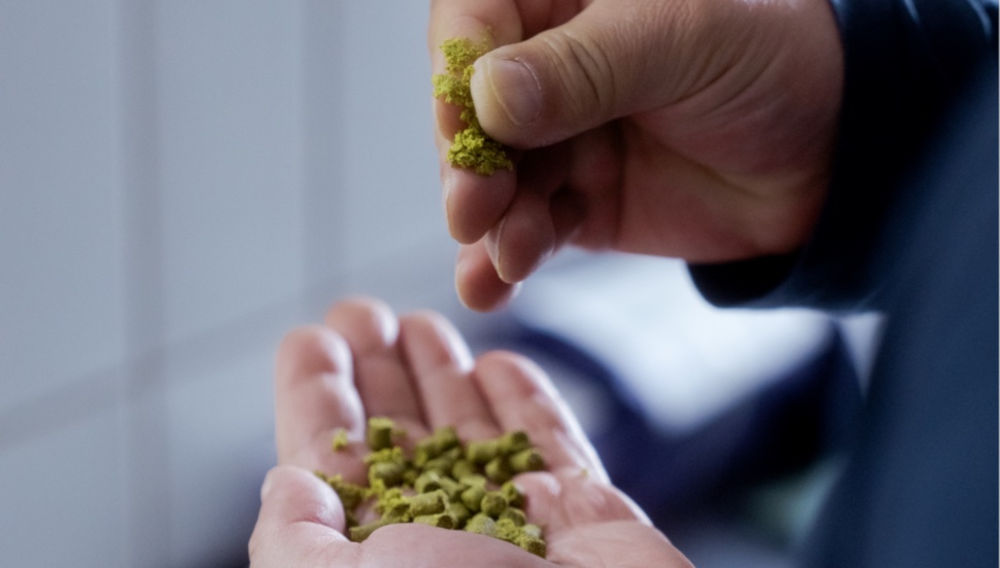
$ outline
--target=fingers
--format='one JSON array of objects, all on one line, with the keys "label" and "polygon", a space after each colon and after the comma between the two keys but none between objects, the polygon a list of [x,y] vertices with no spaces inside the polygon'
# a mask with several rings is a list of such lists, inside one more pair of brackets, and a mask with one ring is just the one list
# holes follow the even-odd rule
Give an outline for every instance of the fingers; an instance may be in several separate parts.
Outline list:
[{"label": "fingers", "polygon": [[[494,46],[521,40],[523,31],[517,8],[512,0],[432,0],[428,33],[428,46],[433,74],[445,73],[445,60],[440,47],[445,40],[453,38],[465,38],[475,41],[487,40]],[[459,108],[435,99],[434,106],[435,121],[438,135],[437,143],[440,149],[447,148],[450,140],[463,123],[459,119]]]},{"label": "fingers", "polygon": [[[390,525],[377,530],[360,546],[365,549],[364,558],[370,562],[366,566],[410,566],[433,567],[481,566],[498,566],[513,568],[551,568],[552,564],[541,558],[497,538],[456,530],[445,530],[416,523]],[[329,564],[329,566],[343,566],[340,564]]]},{"label": "fingers", "polygon": [[312,326],[298,329],[288,334],[280,345],[277,358],[275,390],[275,419],[276,441],[279,463],[315,467],[319,465],[315,457],[302,454],[324,444],[317,444],[317,438],[329,436],[335,428],[343,428],[359,439],[363,435],[364,417],[361,402],[353,385],[351,359],[348,347],[340,336],[321,326]]},{"label": "fingers", "polygon": [[494,437],[501,433],[485,400],[472,376],[473,361],[467,346],[455,328],[444,318],[438,314],[430,312],[421,312],[402,317],[400,340],[424,405],[424,413],[431,428],[453,425],[462,439],[478,439]]},{"label": "fingers", "polygon": [[549,470],[556,472],[569,471],[574,474],[585,472],[588,477],[605,483],[609,479],[594,449],[587,439],[580,426],[543,371],[528,359],[510,352],[491,352],[479,358],[476,364],[475,377],[503,431],[522,430],[528,433],[545,458]]},{"label": "fingers", "polygon": [[[690,76],[703,72],[699,65],[705,56],[691,49],[691,40],[702,29],[706,3],[633,0],[628,2],[594,2],[567,23],[544,31],[520,43],[503,46],[478,59],[472,79],[472,92],[480,123],[492,137],[518,148],[536,148],[552,144],[616,118],[666,103],[684,87]],[[712,47],[702,42],[699,47],[706,50]]]},{"label": "fingers", "polygon": [[302,567],[321,565],[354,566],[358,548],[344,537],[345,517],[340,501],[330,489],[308,471],[288,466],[279,466],[268,473],[261,491],[261,510],[248,546],[251,566],[255,568]]},{"label": "fingers", "polygon": [[430,17],[428,32],[428,49],[431,55],[433,72],[438,74],[444,70],[444,60],[440,53],[439,47],[446,40],[452,38],[467,38],[477,41],[484,38],[491,39],[496,46],[520,40],[523,36],[522,22],[514,0],[431,0]]},{"label": "fingers", "polygon": [[382,302],[367,298],[358,298],[337,303],[328,312],[325,319],[327,324],[341,335],[349,346],[354,360],[355,384],[361,401],[368,416],[390,416],[402,426],[417,437],[425,431],[420,397],[412,381],[397,341],[399,323],[390,308]]},{"label": "fingers", "polygon": [[[469,244],[479,240],[497,221],[513,197],[516,177],[513,172],[500,171],[491,176],[481,176],[472,172],[450,167],[445,158],[455,132],[465,125],[459,118],[460,108],[440,100],[434,100],[434,110],[436,130],[435,141],[439,150],[446,215],[450,234],[460,243]],[[452,38],[467,38],[474,41],[485,39],[496,45],[508,43],[521,39],[523,31],[521,18],[514,0],[434,0],[431,4],[428,46],[434,75],[445,72],[445,62],[439,46],[446,40]]]},{"label": "fingers", "polygon": [[588,474],[579,472],[564,472],[560,474],[545,472],[532,472],[518,476],[516,483],[527,497],[525,511],[530,519],[545,526],[552,532],[559,532],[570,528],[615,521],[636,521],[649,525],[650,521],[644,512],[631,499],[605,480],[596,479]]},{"label": "fingers", "polygon": [[480,239],[498,221],[510,204],[515,194],[517,183],[517,173],[512,171],[499,170],[490,176],[482,176],[470,171],[454,168],[444,162],[442,157],[442,177],[444,205],[449,232],[456,241],[463,244],[470,244]]},{"label": "fingers", "polygon": [[465,306],[473,310],[484,312],[496,309],[506,304],[516,294],[521,284],[510,284],[503,281],[499,278],[487,252],[485,239],[474,244],[460,246],[455,271],[455,284],[459,298]]}]

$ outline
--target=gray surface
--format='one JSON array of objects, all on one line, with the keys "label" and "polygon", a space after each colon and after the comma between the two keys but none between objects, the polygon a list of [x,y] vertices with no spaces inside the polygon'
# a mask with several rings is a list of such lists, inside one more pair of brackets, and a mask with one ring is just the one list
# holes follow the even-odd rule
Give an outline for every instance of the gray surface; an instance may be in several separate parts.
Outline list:
[{"label": "gray surface", "polygon": [[[423,44],[427,6],[408,2],[98,0],[85,3],[0,1],[0,347],[0,545],[6,566],[221,566],[240,563],[255,514],[259,481],[273,460],[271,382],[274,350],[284,331],[299,323],[320,319],[324,305],[348,293],[371,291],[406,307],[428,306],[456,313],[449,266],[455,249],[443,226],[428,109],[429,71]],[[370,48],[376,31],[382,49]]]}]

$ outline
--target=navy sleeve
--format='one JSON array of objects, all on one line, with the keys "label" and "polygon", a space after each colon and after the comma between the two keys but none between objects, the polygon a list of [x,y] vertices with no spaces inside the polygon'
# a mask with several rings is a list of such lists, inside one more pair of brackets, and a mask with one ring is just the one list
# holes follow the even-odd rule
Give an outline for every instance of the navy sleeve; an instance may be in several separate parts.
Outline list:
[{"label": "navy sleeve", "polygon": [[690,265],[690,274],[704,296],[714,304],[756,306],[801,305],[833,309],[879,307],[882,278],[873,253],[896,199],[900,179],[922,159],[921,151],[941,125],[953,98],[964,89],[972,74],[996,53],[997,0],[832,0],[844,49],[844,90],[831,185],[827,201],[810,241],[795,254],[729,263]]}]

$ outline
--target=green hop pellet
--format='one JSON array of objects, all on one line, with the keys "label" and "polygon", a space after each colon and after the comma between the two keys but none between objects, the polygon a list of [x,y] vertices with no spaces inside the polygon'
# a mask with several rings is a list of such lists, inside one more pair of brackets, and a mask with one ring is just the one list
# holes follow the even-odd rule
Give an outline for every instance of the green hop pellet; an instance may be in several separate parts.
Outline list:
[{"label": "green hop pellet", "polygon": [[495,536],[500,539],[512,543],[516,543],[517,539],[523,535],[522,530],[509,519],[497,519],[495,526]]},{"label": "green hop pellet", "polygon": [[448,529],[453,529],[456,525],[455,519],[451,515],[446,512],[442,513],[429,515],[422,515],[414,517],[413,522],[416,523],[426,524],[431,526]]},{"label": "green hop pellet", "polygon": [[541,470],[544,466],[544,461],[540,453],[535,448],[527,448],[516,453],[509,458],[509,463],[514,472],[519,473]]},{"label": "green hop pellet", "polygon": [[526,524],[526,518],[525,513],[521,510],[511,506],[509,506],[499,515],[498,520],[503,520],[505,519],[511,521],[515,526],[521,527]]},{"label": "green hop pellet", "polygon": [[[348,536],[355,541],[362,541],[380,527],[395,523],[419,523],[446,529],[469,531],[501,539],[544,557],[545,543],[539,526],[528,523],[523,509],[524,497],[510,479],[512,474],[544,467],[540,454],[533,447],[527,434],[519,431],[509,432],[491,440],[482,440],[464,444],[452,427],[439,428],[423,439],[415,440],[412,455],[394,443],[402,434],[390,419],[372,416],[365,437],[371,451],[362,459],[367,466],[368,487],[347,482],[340,475],[328,476],[321,472],[315,474],[335,490],[344,505]],[[369,507],[379,516],[377,520],[360,525],[356,511]],[[342,438],[339,430],[334,437]],[[332,451],[343,451],[342,446]]]},{"label": "green hop pellet", "polygon": [[463,491],[460,497],[462,502],[470,511],[477,512],[481,510],[481,503],[486,494],[486,491],[484,487],[478,485],[474,485]]},{"label": "green hop pellet", "polygon": [[496,440],[482,440],[484,441],[471,442],[466,445],[466,459],[476,465],[484,465],[500,455],[500,443]]},{"label": "green hop pellet", "polygon": [[530,448],[531,444],[529,436],[524,431],[515,431],[504,434],[500,437],[499,442],[502,453],[507,454],[513,454]]},{"label": "green hop pellet", "polygon": [[527,523],[521,527],[522,533],[529,536],[533,538],[542,538],[542,531],[541,527],[535,524]]},{"label": "green hop pellet", "polygon": [[467,459],[458,459],[453,465],[450,473],[453,478],[457,480],[461,480],[464,477],[475,474],[477,470],[475,465]]},{"label": "green hop pellet", "polygon": [[459,478],[459,482],[467,486],[471,487],[475,486],[485,488],[487,481],[486,477],[482,475],[478,474],[472,474]]},{"label": "green hop pellet", "polygon": [[393,523],[393,521],[386,519],[380,519],[364,525],[352,527],[348,530],[349,539],[354,542],[361,542],[368,538],[375,530]]},{"label": "green hop pellet", "polygon": [[515,542],[516,545],[525,550],[542,558],[546,558],[547,550],[546,542],[539,537],[535,537],[522,533],[522,535],[517,538]]},{"label": "green hop pellet", "polygon": [[496,522],[488,516],[480,513],[473,516],[467,523],[465,527],[466,531],[489,536],[495,536],[496,528]]},{"label": "green hop pellet", "polygon": [[442,491],[438,490],[430,493],[423,493],[407,498],[410,508],[410,512],[414,517],[418,516],[436,514],[443,512],[447,504],[447,495]]},{"label": "green hop pellet", "polygon": [[383,417],[373,417],[368,420],[366,435],[366,441],[368,446],[371,450],[376,451],[391,447],[393,434],[396,428],[393,420]]},{"label": "green hop pellet", "polygon": [[487,478],[494,483],[501,484],[511,479],[514,472],[508,459],[502,456],[498,456],[486,464],[485,469],[485,473]]},{"label": "green hop pellet", "polygon": [[467,487],[467,486],[449,477],[440,477],[439,484],[440,482],[440,487],[446,494],[450,502],[451,501],[460,501],[460,495]]},{"label": "green hop pellet", "polygon": [[442,476],[436,471],[430,470],[432,471],[426,471],[418,476],[415,480],[414,487],[418,493],[425,493],[441,489],[442,485]]},{"label": "green hop pellet", "polygon": [[451,501],[448,505],[445,512],[455,520],[456,524],[456,528],[464,526],[467,521],[471,518],[472,514],[467,507],[459,501]]},{"label": "green hop pellet", "polygon": [[524,507],[524,499],[523,495],[513,481],[507,481],[501,486],[500,491],[507,500],[510,505],[514,507]]},{"label": "green hop pellet", "polygon": [[392,462],[376,462],[371,465],[368,472],[369,482],[373,484],[375,480],[379,480],[389,487],[395,486],[401,484],[404,478],[405,466]]},{"label": "green hop pellet", "polygon": [[338,428],[334,434],[332,439],[331,446],[333,451],[336,452],[342,451],[348,447],[349,442],[346,430],[342,428]]},{"label": "green hop pellet", "polygon": [[341,501],[345,509],[354,509],[367,497],[368,493],[367,489],[359,485],[345,481],[339,473],[333,476],[327,476],[321,472],[315,472],[316,475],[334,489]]},{"label": "green hop pellet", "polygon": [[507,509],[508,503],[505,497],[499,492],[488,492],[483,497],[480,503],[480,511],[484,514],[496,519]]}]

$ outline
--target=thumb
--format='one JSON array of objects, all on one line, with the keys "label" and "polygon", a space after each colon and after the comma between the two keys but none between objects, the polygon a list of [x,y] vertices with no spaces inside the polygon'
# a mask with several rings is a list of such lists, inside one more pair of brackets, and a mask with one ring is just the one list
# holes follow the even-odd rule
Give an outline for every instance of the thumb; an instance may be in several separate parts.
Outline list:
[{"label": "thumb", "polygon": [[330,488],[308,471],[291,466],[278,466],[268,473],[261,490],[261,509],[248,545],[252,568],[261,568],[298,566],[298,559],[323,557],[328,558],[346,557],[351,553],[352,545],[342,533],[345,526],[344,512],[339,500]]},{"label": "thumb", "polygon": [[[549,145],[595,127],[610,120],[652,108],[678,96],[679,82],[698,62],[686,57],[697,41],[709,8],[701,8],[705,3],[634,0],[629,2],[595,2],[565,24],[542,32],[525,41],[500,47],[484,55],[475,64],[471,87],[479,122],[491,136],[513,147],[530,148]],[[711,46],[697,45],[708,52]]]}]

